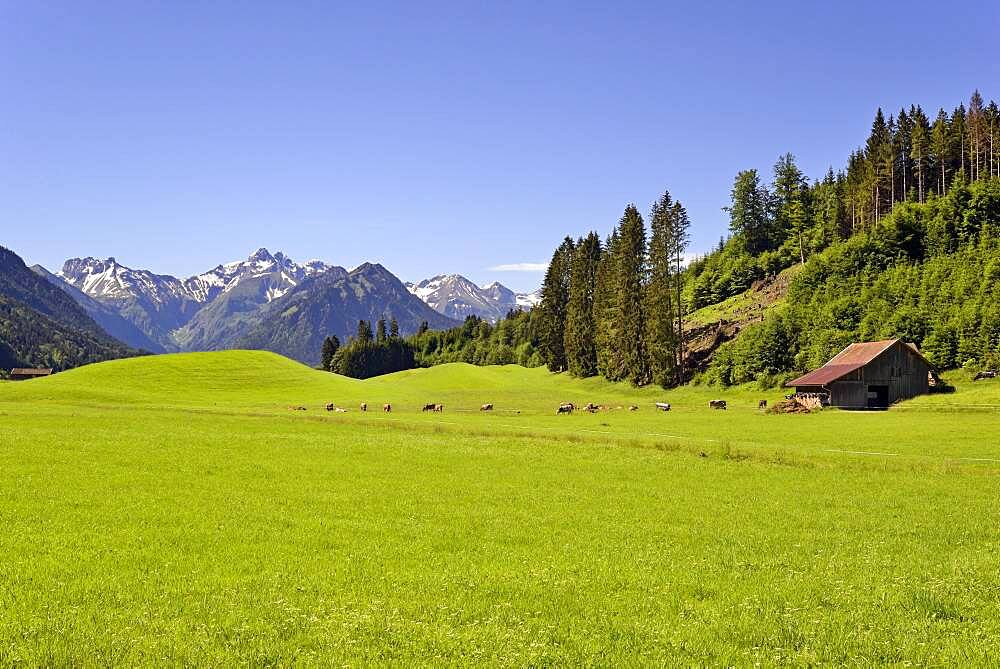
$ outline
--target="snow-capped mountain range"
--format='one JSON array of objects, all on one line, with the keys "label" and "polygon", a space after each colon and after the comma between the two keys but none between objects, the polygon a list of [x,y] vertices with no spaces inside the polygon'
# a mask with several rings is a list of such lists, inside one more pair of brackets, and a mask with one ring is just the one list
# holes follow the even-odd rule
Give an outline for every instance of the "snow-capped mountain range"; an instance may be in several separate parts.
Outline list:
[{"label": "snow-capped mountain range", "polygon": [[471,314],[494,322],[504,317],[510,310],[519,308],[529,310],[539,302],[539,290],[532,293],[515,293],[498,282],[480,287],[465,277],[457,274],[435,276],[416,283],[406,283],[407,289],[438,312],[456,319],[463,319]]},{"label": "snow-capped mountain range", "polygon": [[[529,309],[538,302],[538,294],[516,294],[497,282],[481,288],[460,275],[443,275],[405,286],[383,267],[366,263],[352,271],[315,259],[299,264],[282,254],[260,248],[245,260],[221,264],[203,273],[183,279],[129,267],[110,257],[102,260],[91,257],[68,259],[56,276],[40,271],[49,281],[61,285],[93,318],[115,323],[129,345],[155,351],[215,350],[241,345],[250,331],[260,341],[284,341],[279,333],[262,333],[260,327],[285,322],[274,315],[285,309],[286,295],[296,294],[294,309],[306,309],[315,319],[316,332],[311,332],[309,323],[298,323],[296,328],[317,335],[336,334],[345,340],[354,330],[323,333],[318,329],[341,326],[356,315],[398,317],[404,335],[416,330],[424,319],[437,328],[450,327],[471,313],[494,322],[515,308]],[[279,311],[268,308],[274,303]]]},{"label": "snow-capped mountain range", "polygon": [[299,265],[279,252],[272,255],[267,249],[261,248],[245,260],[221,264],[208,271],[181,281],[172,276],[155,274],[146,270],[130,268],[119,263],[112,256],[103,261],[90,257],[67,260],[58,276],[95,299],[112,300],[144,297],[157,304],[164,304],[177,299],[189,299],[199,303],[208,303],[223,293],[230,291],[247,279],[267,277],[269,281],[265,296],[268,302],[281,296],[306,278],[328,271],[333,267],[315,259]]}]

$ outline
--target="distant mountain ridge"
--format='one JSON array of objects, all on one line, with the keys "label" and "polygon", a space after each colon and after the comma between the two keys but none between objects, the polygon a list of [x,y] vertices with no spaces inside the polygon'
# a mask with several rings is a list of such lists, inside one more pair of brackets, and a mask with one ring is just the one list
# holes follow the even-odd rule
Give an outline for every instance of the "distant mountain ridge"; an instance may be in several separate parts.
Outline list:
[{"label": "distant mountain ridge", "polygon": [[[316,259],[299,264],[281,253],[260,248],[244,260],[220,264],[208,271],[184,279],[130,267],[111,257],[103,260],[91,257],[69,259],[55,276],[39,266],[34,271],[59,287],[108,331],[130,344],[153,352],[218,350],[236,347],[266,348],[311,363],[316,360],[323,338],[332,333],[345,340],[356,333],[358,320],[396,319],[403,334],[415,332],[424,321],[432,328],[450,328],[458,322],[430,308],[381,265],[366,263],[351,271]],[[517,302],[500,284],[490,288],[495,300]]]},{"label": "distant mountain ridge", "polygon": [[272,255],[266,248],[260,248],[245,260],[225,263],[198,275],[183,279],[125,266],[112,257],[102,260],[91,257],[68,259],[57,276],[84,295],[114,309],[152,343],[152,352],[226,349],[254,319],[260,307],[280,297],[310,277],[327,272],[343,275],[347,271],[313,259],[300,265],[279,252]]},{"label": "distant mountain ridge", "polygon": [[343,341],[356,333],[358,320],[397,319],[402,335],[413,333],[425,322],[432,328],[451,328],[470,314],[495,322],[514,309],[529,309],[537,303],[538,294],[517,294],[497,282],[482,287],[457,274],[436,276],[416,284],[404,284],[382,265],[367,262],[350,271],[317,259],[299,263],[283,254],[260,248],[243,260],[223,263],[197,275],[182,278],[127,266],[113,257],[102,259],[88,257],[68,259],[56,275],[37,265],[33,271],[49,284],[58,287],[106,332],[133,347],[154,352],[217,350],[239,347],[269,349],[306,362],[315,363],[323,338],[333,333]]},{"label": "distant mountain ridge", "polygon": [[269,350],[312,364],[318,362],[322,342],[327,334],[335,333],[344,341],[356,332],[359,320],[396,319],[403,337],[416,332],[424,322],[432,329],[444,329],[455,326],[458,322],[439,313],[408,291],[403,283],[380,264],[365,263],[344,275],[326,272],[308,280],[290,291],[282,300],[275,301],[265,307],[259,324],[245,336],[235,340],[236,347]]},{"label": "distant mountain ridge", "polygon": [[500,320],[511,310],[519,308],[529,310],[537,304],[540,298],[538,291],[534,293],[515,293],[498,282],[494,282],[484,287],[480,287],[470,280],[459,274],[437,275],[419,282],[405,284],[408,290],[441,314],[460,320],[470,315],[474,315],[493,322]]}]

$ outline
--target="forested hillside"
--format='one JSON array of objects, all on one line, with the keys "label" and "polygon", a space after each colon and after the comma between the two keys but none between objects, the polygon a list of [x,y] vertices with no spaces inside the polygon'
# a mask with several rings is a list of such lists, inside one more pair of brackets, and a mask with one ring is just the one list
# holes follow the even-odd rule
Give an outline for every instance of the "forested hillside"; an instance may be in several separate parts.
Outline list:
[{"label": "forested hillside", "polygon": [[110,336],[67,294],[28,268],[20,257],[8,249],[0,247],[0,370],[15,367],[49,367],[59,370],[97,361],[133,355],[137,353]]},{"label": "forested hillside", "polygon": [[418,346],[418,359],[426,364],[460,359],[485,365],[497,361],[546,364],[553,371],[668,386],[690,380],[696,373],[685,342],[687,314],[741,293],[795,265],[800,265],[781,304],[716,351],[704,379],[721,383],[776,382],[787,372],[818,366],[853,340],[899,337],[918,344],[938,367],[997,365],[1000,346],[997,282],[1000,273],[997,234],[1000,223],[1000,109],[975,91],[968,104],[930,117],[916,104],[889,116],[878,109],[866,142],[850,154],[845,168],[809,182],[789,152],[778,158],[768,183],[755,168],[737,173],[727,206],[731,226],[714,251],[684,266],[690,222],[682,204],[665,191],[645,220],[634,205],[628,205],[618,225],[604,241],[593,232],[576,240],[567,236],[554,253],[543,284],[541,302],[531,317],[516,315],[523,327],[499,323],[495,330],[473,322],[444,335],[427,335]]},{"label": "forested hillside", "polygon": [[852,341],[897,338],[916,343],[933,363],[941,369],[962,366],[996,368],[1000,362],[1000,178],[967,184],[959,177],[944,197],[933,197],[925,203],[902,203],[872,228],[811,257],[791,282],[786,306],[768,315],[763,322],[746,328],[737,339],[722,346],[713,360],[707,379],[725,384],[770,380],[784,372],[818,367]]}]

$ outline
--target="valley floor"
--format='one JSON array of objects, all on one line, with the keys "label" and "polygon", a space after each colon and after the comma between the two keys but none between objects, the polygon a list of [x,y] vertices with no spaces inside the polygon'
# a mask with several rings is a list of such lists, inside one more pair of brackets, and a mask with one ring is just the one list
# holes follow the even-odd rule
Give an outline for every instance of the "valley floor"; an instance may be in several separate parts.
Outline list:
[{"label": "valley floor", "polygon": [[[569,378],[516,367],[481,368],[458,364],[358,381],[319,372],[267,353],[230,352],[149,357],[94,365],[36,381],[0,386],[0,664],[599,664],[990,664],[1000,632],[1000,509],[1000,381],[959,384],[957,393],[920,398],[881,413],[827,411],[812,415],[767,415],[756,410],[758,399],[777,400],[782,393],[694,388],[665,392]],[[554,407],[564,400],[624,408],[557,417]],[[710,411],[706,402],[717,397],[729,401],[729,411]],[[443,403],[442,413],[421,413],[425,403]],[[673,404],[669,414],[653,410],[656,400]],[[322,410],[331,401],[348,413]]]}]

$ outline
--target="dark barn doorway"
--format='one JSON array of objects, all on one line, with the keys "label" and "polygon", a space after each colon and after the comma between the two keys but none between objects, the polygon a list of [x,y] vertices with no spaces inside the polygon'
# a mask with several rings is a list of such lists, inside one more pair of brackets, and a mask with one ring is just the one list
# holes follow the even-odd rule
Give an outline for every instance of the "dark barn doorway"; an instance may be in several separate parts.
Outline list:
[{"label": "dark barn doorway", "polygon": [[867,407],[871,409],[886,409],[889,405],[889,388],[885,385],[869,385],[868,390]]}]

